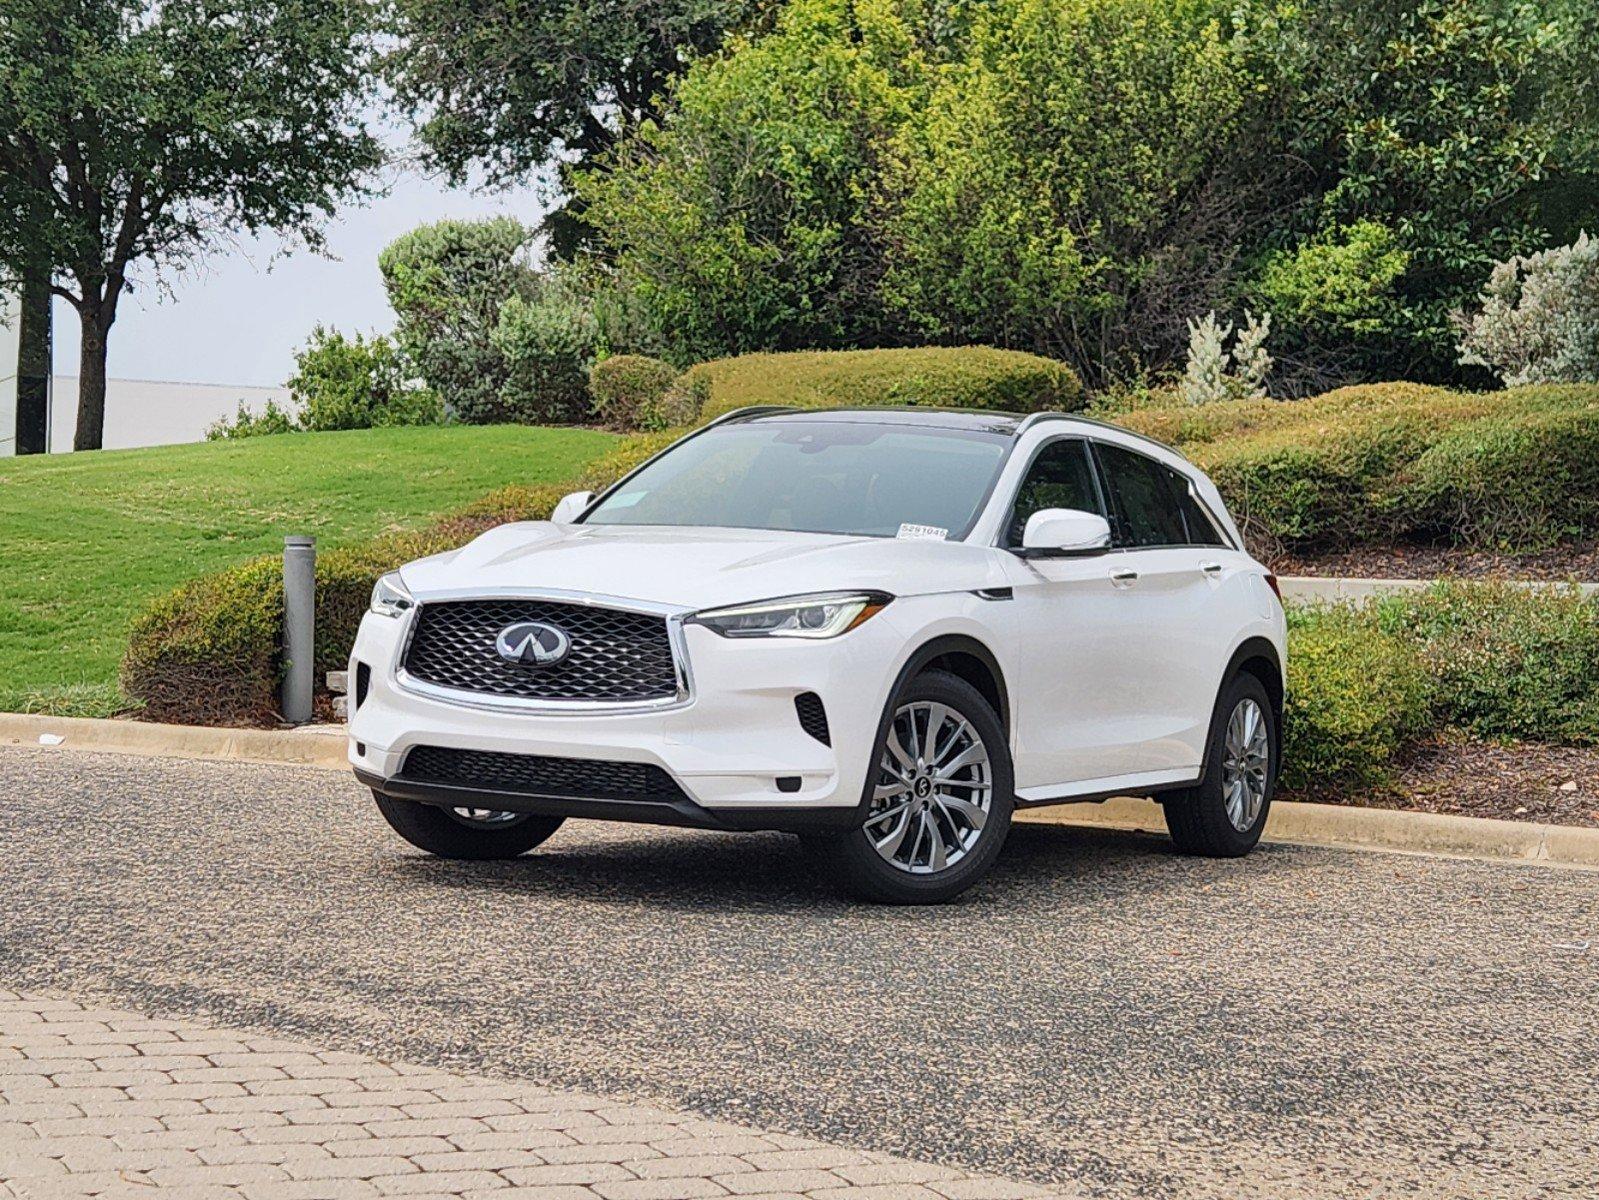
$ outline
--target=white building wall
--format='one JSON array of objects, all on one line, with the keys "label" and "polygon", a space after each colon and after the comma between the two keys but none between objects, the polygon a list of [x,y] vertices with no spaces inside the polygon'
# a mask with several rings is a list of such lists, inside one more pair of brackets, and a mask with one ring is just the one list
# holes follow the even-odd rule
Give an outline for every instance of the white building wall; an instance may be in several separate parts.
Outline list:
[{"label": "white building wall", "polygon": [[[118,379],[108,379],[103,448],[114,449],[203,441],[206,429],[219,419],[233,416],[242,401],[252,412],[260,413],[270,399],[287,408],[290,398],[287,388]],[[53,381],[50,450],[56,452],[71,451],[76,422],[78,379],[74,376],[56,376]]]},{"label": "white building wall", "polygon": [[15,451],[16,417],[16,376],[19,334],[18,323],[19,307],[16,294],[0,287],[0,457],[13,455]]}]

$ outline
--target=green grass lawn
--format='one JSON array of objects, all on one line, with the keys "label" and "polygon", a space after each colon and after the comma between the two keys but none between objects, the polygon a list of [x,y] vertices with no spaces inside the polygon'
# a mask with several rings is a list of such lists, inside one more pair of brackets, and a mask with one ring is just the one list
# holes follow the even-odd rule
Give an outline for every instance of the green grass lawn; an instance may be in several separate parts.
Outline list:
[{"label": "green grass lawn", "polygon": [[508,483],[562,483],[613,443],[612,435],[588,430],[501,426],[393,429],[304,434],[136,450],[0,459],[0,711],[50,711],[59,714],[104,715],[120,704],[115,679],[131,619],[150,598],[203,573],[280,550],[285,533],[310,533],[326,549],[391,529],[423,526],[428,518]]}]

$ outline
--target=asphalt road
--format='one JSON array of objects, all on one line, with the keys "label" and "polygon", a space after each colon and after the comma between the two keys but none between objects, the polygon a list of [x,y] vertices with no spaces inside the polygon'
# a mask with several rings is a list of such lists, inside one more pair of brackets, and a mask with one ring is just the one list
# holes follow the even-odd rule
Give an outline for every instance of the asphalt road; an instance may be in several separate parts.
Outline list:
[{"label": "asphalt road", "polygon": [[352,780],[319,771],[0,749],[0,987],[55,989],[148,1012],[312,1036],[334,1046],[672,1104],[785,1131],[1119,1197],[1594,1197],[1599,1179],[1599,874],[1373,854],[1268,847],[1242,863],[1178,859],[1158,840],[1019,826],[994,879],[957,906],[922,911],[850,907],[822,889],[792,840],[571,823],[538,853],[510,864],[452,865],[420,858],[394,838]]}]

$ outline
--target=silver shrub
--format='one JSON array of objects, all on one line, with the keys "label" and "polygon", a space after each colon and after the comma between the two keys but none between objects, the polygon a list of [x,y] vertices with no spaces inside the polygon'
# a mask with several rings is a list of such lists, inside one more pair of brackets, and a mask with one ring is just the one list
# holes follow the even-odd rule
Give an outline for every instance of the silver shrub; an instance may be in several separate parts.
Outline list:
[{"label": "silver shrub", "polygon": [[1497,263],[1480,297],[1480,310],[1458,316],[1460,363],[1488,367],[1508,386],[1532,383],[1599,382],[1599,244],[1584,232],[1572,244]]}]

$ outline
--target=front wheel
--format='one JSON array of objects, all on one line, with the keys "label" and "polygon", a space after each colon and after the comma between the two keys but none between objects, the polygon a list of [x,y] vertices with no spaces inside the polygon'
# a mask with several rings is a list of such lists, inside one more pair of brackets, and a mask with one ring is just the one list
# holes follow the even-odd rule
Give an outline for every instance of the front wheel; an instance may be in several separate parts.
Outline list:
[{"label": "front wheel", "polygon": [[844,891],[860,899],[891,904],[933,904],[951,900],[985,876],[1007,837],[1013,805],[1011,763],[1001,722],[983,696],[966,681],[945,672],[929,671],[910,681],[893,700],[877,742],[874,767],[865,785],[863,823],[848,833],[809,837],[810,845]]},{"label": "front wheel", "polygon": [[484,860],[515,858],[554,835],[564,818],[475,808],[447,808],[387,797],[374,791],[374,800],[387,822],[406,842],[435,856],[451,859]]},{"label": "front wheel", "polygon": [[1238,675],[1223,688],[1212,722],[1205,776],[1196,787],[1161,795],[1169,832],[1176,847],[1184,853],[1214,857],[1238,857],[1248,853],[1259,841],[1267,819],[1275,785],[1279,751],[1277,720],[1263,684],[1251,674]]}]

